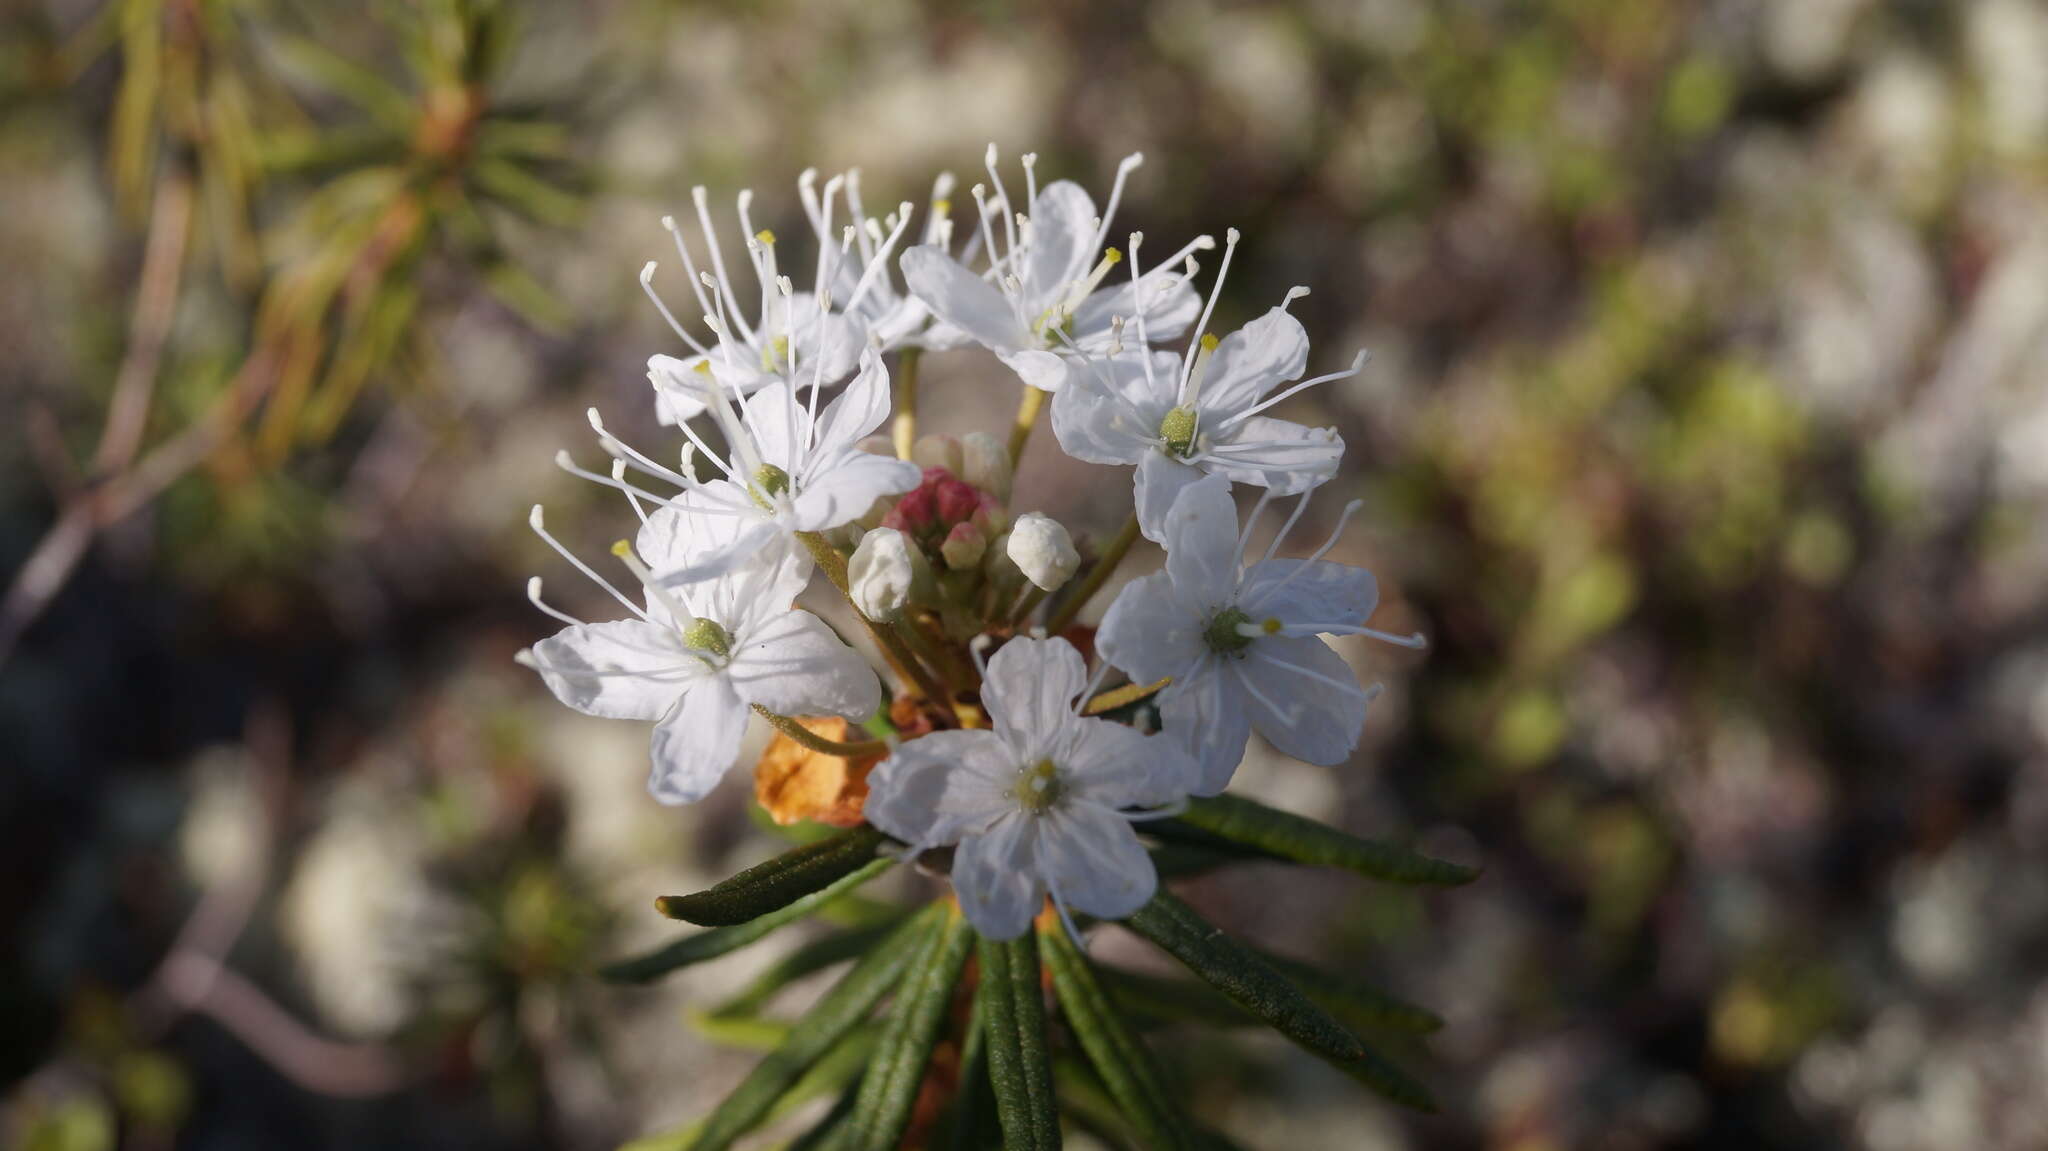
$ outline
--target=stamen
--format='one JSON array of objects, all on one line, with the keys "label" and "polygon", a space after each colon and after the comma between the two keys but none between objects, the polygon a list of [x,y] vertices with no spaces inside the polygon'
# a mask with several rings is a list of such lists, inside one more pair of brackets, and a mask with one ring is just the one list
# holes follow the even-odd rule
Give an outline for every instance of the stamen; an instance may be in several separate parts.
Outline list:
[{"label": "stamen", "polygon": [[[1012,202],[1008,196],[997,167],[998,152],[995,144],[991,141],[985,153],[985,166],[999,206],[1003,215],[1008,251],[1014,265],[1018,249],[1018,239],[1012,219],[1013,213]],[[991,246],[992,256],[995,249]]]},{"label": "stamen", "polygon": [[1128,176],[1143,163],[1143,153],[1134,152],[1121,160],[1118,166],[1110,195],[1090,244],[1091,249],[1100,248],[1108,235],[1121,200]]},{"label": "stamen", "polygon": [[600,586],[638,618],[651,622],[650,618],[642,607],[634,603],[614,586],[562,544],[545,529],[543,506],[535,504],[530,514],[529,523],[532,530],[552,548],[580,572]]},{"label": "stamen", "polygon": [[1353,680],[1342,680],[1307,667],[1267,654],[1264,661],[1273,666],[1291,671],[1343,693],[1362,697],[1367,695],[1366,689],[1362,688]]},{"label": "stamen", "polygon": [[1295,286],[1286,291],[1280,309],[1285,313],[1294,300],[1308,296],[1310,292],[1310,288],[1306,286]]},{"label": "stamen", "polygon": [[542,612],[570,626],[587,626],[585,622],[544,602],[542,595],[543,582],[541,577],[535,576],[529,579],[527,589],[529,601]]},{"label": "stamen", "polygon": [[699,282],[700,274],[693,261],[675,218],[671,215],[664,215],[661,219],[662,226],[670,233],[673,243],[683,264],[687,279],[698,302],[700,312],[711,312],[711,305]]},{"label": "stamen", "polygon": [[[735,293],[722,256],[722,248],[712,224],[708,208],[708,190],[700,184],[692,189],[692,197],[711,258],[718,286],[729,299]],[[755,334],[745,320],[735,314],[737,325],[749,346],[755,342]]]},{"label": "stamen", "polygon": [[1217,431],[1221,433],[1254,416],[1308,389],[1325,383],[1358,375],[1370,360],[1369,350],[1361,349],[1347,369],[1302,381],[1291,386],[1226,419]]},{"label": "stamen", "polygon": [[696,621],[685,607],[674,599],[646,565],[634,554],[630,541],[620,539],[613,544],[611,550],[613,555],[619,558],[640,583],[649,596],[659,601],[667,610],[687,637],[688,630]]},{"label": "stamen", "polygon": [[611,477],[614,483],[618,484],[637,517],[643,525],[647,523],[648,516],[637,495],[625,482],[624,477],[630,463],[625,458],[614,458],[611,471]]},{"label": "stamen", "polygon": [[1260,561],[1262,563],[1272,560],[1285,539],[1289,536],[1304,512],[1307,504],[1313,493],[1313,488],[1301,493],[1293,510],[1265,549]]},{"label": "stamen", "polygon": [[644,266],[639,277],[642,288],[673,331],[699,355],[708,356],[708,349],[684,329],[652,286],[651,281],[657,266],[656,261],[649,261]]},{"label": "stamen", "polygon": [[[1195,328],[1197,332],[1205,332],[1222,288],[1240,236],[1239,231],[1234,227],[1227,230],[1224,253],[1209,296]],[[1188,397],[1189,383],[1194,367],[1194,355],[1190,355],[1184,359],[1180,390],[1184,403],[1192,403],[1192,399]]]},{"label": "stamen", "polygon": [[1335,546],[1351,519],[1363,506],[1363,500],[1352,500],[1345,506],[1337,524],[1323,544],[1306,560],[1289,572],[1271,587],[1266,589],[1263,594],[1269,596],[1279,591],[1319,561]]}]

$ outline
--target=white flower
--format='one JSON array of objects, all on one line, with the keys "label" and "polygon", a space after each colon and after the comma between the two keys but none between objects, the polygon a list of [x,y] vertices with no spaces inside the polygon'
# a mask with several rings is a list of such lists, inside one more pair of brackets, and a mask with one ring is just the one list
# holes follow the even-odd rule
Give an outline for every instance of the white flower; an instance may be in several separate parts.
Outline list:
[{"label": "white flower", "polygon": [[996,148],[990,144],[985,161],[994,195],[979,184],[973,190],[983,246],[990,255],[988,271],[977,275],[938,246],[922,245],[908,249],[899,261],[910,292],[925,303],[938,318],[994,352],[1030,386],[1056,392],[1068,376],[1066,357],[1084,352],[1103,354],[1119,343],[1121,321],[1135,317],[1156,339],[1177,336],[1194,318],[1200,300],[1187,283],[1193,272],[1173,270],[1191,252],[1213,247],[1213,238],[1199,237],[1138,285],[1100,286],[1123,254],[1103,246],[1129,173],[1143,161],[1136,153],[1120,163],[1107,208],[1098,219],[1092,199],[1079,185],[1065,180],[1037,188],[1034,153],[1024,155],[1027,212],[1017,213],[996,168]]},{"label": "white flower", "polygon": [[731,543],[739,525],[729,518],[694,519],[669,506],[649,514],[632,549],[622,541],[614,550],[645,588],[644,606],[613,587],[548,535],[537,505],[531,521],[535,531],[633,613],[630,619],[585,624],[542,602],[538,577],[528,587],[534,604],[569,625],[521,656],[563,703],[588,715],[655,722],[649,789],[661,803],[692,803],[708,793],[736,760],[753,705],[781,715],[836,715],[852,720],[866,719],[880,704],[880,684],[872,668],[815,616],[791,605],[805,584],[807,568],[783,541],[775,541],[721,575],[686,587],[662,589],[651,567],[682,568]]},{"label": "white flower", "polygon": [[1079,567],[1079,555],[1066,528],[1053,518],[1033,511],[1019,516],[1010,530],[1006,553],[1033,584],[1048,592],[1057,590],[1073,576]]},{"label": "white flower", "polygon": [[1365,569],[1322,561],[1359,504],[1348,505],[1335,533],[1307,560],[1271,558],[1306,503],[1306,495],[1261,560],[1246,567],[1228,480],[1213,475],[1186,486],[1165,519],[1166,569],[1128,584],[1111,606],[1096,637],[1103,658],[1141,683],[1173,677],[1159,698],[1165,735],[1192,750],[1201,768],[1188,790],[1195,795],[1216,795],[1228,784],[1253,729],[1284,754],[1315,764],[1341,764],[1353,750],[1375,689],[1360,688],[1349,667],[1318,635],[1365,635],[1412,647],[1422,646],[1422,636],[1396,637],[1365,626],[1377,603],[1376,581]]},{"label": "white flower", "polygon": [[[834,291],[845,286],[858,304],[860,281],[886,277],[856,277],[850,286],[841,283],[846,261],[833,243],[820,242],[811,290],[800,292],[778,268],[774,233],[754,228],[750,213],[752,190],[740,191],[736,206],[759,299],[750,321],[731,275],[710,216],[706,189],[700,185],[691,192],[712,270],[700,273],[674,217],[663,217],[662,224],[670,232],[711,340],[708,345],[683,326],[652,286],[656,262],[644,265],[640,278],[644,290],[678,336],[694,353],[684,358],[656,354],[648,360],[648,377],[656,392],[658,417],[665,424],[678,424],[704,412],[718,386],[745,395],[774,384],[830,386],[853,370],[866,337],[867,313],[849,308],[835,310]],[[834,178],[813,227],[829,233],[832,207],[840,181]],[[904,204],[901,221],[884,241],[891,250],[907,226],[909,204]]]},{"label": "white flower", "polygon": [[1003,646],[987,665],[982,696],[995,730],[941,731],[904,743],[870,775],[865,815],[877,827],[920,851],[957,843],[951,877],[962,909],[977,931],[992,939],[1011,939],[1025,932],[1050,895],[1056,904],[1105,918],[1123,918],[1144,905],[1157,889],[1156,871],[1128,821],[1148,813],[1128,811],[1174,803],[1192,767],[1185,754],[1162,739],[1148,738],[1130,727],[1077,715],[1076,708],[1089,683],[1081,655],[1066,641],[1017,638]]},{"label": "white flower", "polygon": [[[611,479],[575,467],[565,456],[559,460],[566,471],[689,514],[695,520],[726,523],[715,545],[693,550],[690,564],[675,569],[654,566],[664,586],[675,586],[720,574],[778,540],[790,541],[797,533],[822,532],[857,520],[881,497],[910,491],[922,476],[916,464],[862,451],[859,444],[889,416],[889,381],[878,352],[871,347],[862,353],[859,372],[846,389],[819,412],[817,386],[798,391],[780,381],[736,402],[725,388],[710,393],[711,410],[725,435],[727,455],[716,453],[687,422],[680,425],[698,458],[707,461],[726,478],[699,483],[692,468],[682,471],[664,467],[605,432],[594,411],[590,417],[604,447],[624,465],[684,490],[686,501],[665,497],[623,481],[617,471]],[[808,574],[808,553],[800,553],[798,567]]]},{"label": "white flower", "polygon": [[[1345,447],[1334,429],[1309,427],[1260,414],[1304,389],[1359,373],[1365,360],[1362,352],[1348,369],[1303,381],[1268,397],[1267,392],[1302,375],[1310,348],[1306,333],[1285,307],[1307,289],[1296,288],[1276,307],[1220,340],[1205,334],[1181,358],[1135,351],[1081,361],[1053,403],[1053,427],[1064,451],[1078,459],[1101,464],[1136,464],[1135,501],[1145,537],[1161,543],[1164,521],[1179,491],[1205,474],[1219,475],[1282,495],[1306,491],[1333,476]],[[1219,291],[1239,234],[1230,231],[1215,287]],[[1203,322],[1216,299],[1213,290]]]},{"label": "white flower", "polygon": [[894,528],[878,527],[864,534],[848,563],[848,595],[857,609],[873,621],[894,619],[909,600],[917,579],[920,557],[906,536]]},{"label": "white flower", "polygon": [[[850,220],[837,239],[842,258],[836,262],[833,290],[843,312],[865,324],[870,338],[886,351],[904,347],[947,348],[967,342],[965,334],[945,323],[932,323],[928,308],[914,296],[898,290],[890,274],[893,255],[912,207],[907,201],[879,221],[867,216],[860,196],[860,172],[856,168],[827,182],[824,199],[820,199],[815,188],[816,172],[809,169],[799,177],[799,194],[821,250],[836,242],[832,236],[831,200],[836,184],[843,184]],[[933,182],[925,224],[916,242],[946,250],[951,248],[950,194],[955,180],[951,173],[941,173]]]}]

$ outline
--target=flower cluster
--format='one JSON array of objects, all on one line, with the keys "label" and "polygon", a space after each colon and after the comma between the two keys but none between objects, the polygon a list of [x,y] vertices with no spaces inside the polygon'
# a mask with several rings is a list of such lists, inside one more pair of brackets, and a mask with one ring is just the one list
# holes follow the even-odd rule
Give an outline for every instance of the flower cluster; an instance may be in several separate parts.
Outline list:
[{"label": "flower cluster", "polygon": [[[1321,637],[1358,634],[1419,646],[1369,627],[1378,592],[1370,572],[1325,560],[1336,534],[1306,559],[1277,558],[1317,486],[1335,474],[1344,446],[1333,429],[1304,427],[1265,413],[1300,390],[1358,373],[1364,361],[1306,380],[1309,338],[1287,308],[1306,288],[1221,339],[1205,332],[1240,235],[1228,232],[1206,299],[1196,289],[1203,235],[1147,268],[1140,232],[1106,245],[1136,154],[1120,164],[1105,207],[1070,180],[1039,185],[1034,155],[1022,157],[1022,199],[1013,198],[991,145],[966,236],[955,237],[950,176],[939,177],[921,219],[908,201],[878,219],[865,214],[857,173],[797,182],[816,257],[803,290],[782,268],[774,233],[753,227],[750,192],[736,201],[748,276],[736,283],[703,188],[693,194],[702,263],[673,219],[667,220],[699,323],[686,326],[656,289],[652,262],[641,282],[689,354],[648,360],[657,415],[685,438],[674,466],[630,446],[590,419],[609,468],[589,471],[563,452],[562,468],[622,493],[641,528],[612,549],[626,578],[614,584],[555,540],[535,507],[533,530],[622,605],[627,618],[587,624],[530,595],[564,629],[520,655],[563,703],[591,715],[653,722],[651,792],[664,803],[700,800],[739,762],[746,725],[757,715],[812,752],[878,762],[866,780],[864,820],[949,872],[966,917],[990,939],[1016,938],[1045,907],[1121,919],[1153,898],[1158,877],[1132,824],[1225,790],[1254,730],[1286,755],[1336,765],[1354,750],[1372,695]],[[1049,394],[1054,435],[1067,456],[1094,464],[1135,465],[1132,520],[1088,562],[1057,520],[1009,508],[1013,468]],[[913,380],[923,351],[981,345],[1024,383],[1010,436],[916,437]],[[1070,639],[1075,619],[1141,535],[1165,547],[1165,570],[1126,583],[1094,635],[1095,669]],[[820,571],[843,598],[864,651],[796,603]],[[1262,556],[1246,557],[1261,512],[1289,495],[1294,505]],[[797,720],[839,716],[863,740],[828,740]],[[1256,508],[1241,526],[1231,488],[1258,488]],[[1145,700],[1140,726],[1099,717]]]}]

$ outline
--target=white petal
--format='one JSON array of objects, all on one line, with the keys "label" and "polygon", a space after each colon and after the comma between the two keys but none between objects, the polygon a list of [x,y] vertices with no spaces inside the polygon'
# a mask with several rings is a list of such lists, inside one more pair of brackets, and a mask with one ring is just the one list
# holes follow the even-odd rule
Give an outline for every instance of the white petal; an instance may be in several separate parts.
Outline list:
[{"label": "white petal", "polygon": [[1176,683],[1162,693],[1160,706],[1163,729],[1160,738],[1172,739],[1191,754],[1199,769],[1189,784],[1186,791],[1197,796],[1210,796],[1222,793],[1242,760],[1251,730],[1251,720],[1240,684],[1219,666],[1221,661],[1209,661],[1198,673]]},{"label": "white petal", "polygon": [[653,355],[648,362],[648,379],[656,394],[657,419],[661,424],[672,426],[700,415],[705,409],[711,383],[707,368],[700,373],[699,366],[705,364],[705,357],[696,355],[683,359],[662,355]]},{"label": "white petal", "polygon": [[1234,601],[1238,583],[1237,553],[1238,521],[1228,481],[1211,475],[1184,486],[1166,516],[1163,535],[1167,553],[1166,569],[1181,603],[1207,609],[1221,609]]},{"label": "white petal", "polygon": [[726,673],[741,699],[782,715],[801,716],[833,715],[857,722],[873,715],[880,703],[880,684],[872,668],[858,652],[844,643],[822,620],[806,611],[788,608],[737,640]]},{"label": "white petal", "polygon": [[746,554],[740,555],[729,570],[702,581],[669,589],[670,597],[679,601],[690,614],[714,620],[734,636],[750,635],[766,622],[789,612],[793,601],[807,584],[812,565],[810,554],[786,534],[777,533]]},{"label": "white petal", "polygon": [[1100,656],[1141,684],[1179,673],[1205,653],[1202,631],[1206,621],[1185,608],[1174,595],[1170,577],[1165,572],[1155,572],[1127,583],[1105,614],[1095,640]]},{"label": "white petal", "polygon": [[1040,350],[1023,350],[1011,351],[997,350],[998,358],[1013,370],[1025,384],[1049,392],[1057,392],[1062,389],[1069,375],[1069,367],[1066,360],[1053,352]]},{"label": "white petal", "polygon": [[1110,808],[1151,807],[1166,804],[1186,794],[1186,785],[1195,778],[1196,762],[1175,742],[1159,736],[1148,736],[1129,726],[1101,719],[1083,718],[1075,725],[1059,765],[1078,798]]},{"label": "white petal", "polygon": [[746,417],[743,425],[752,431],[761,461],[779,468],[791,475],[797,474],[806,459],[805,446],[808,439],[815,442],[806,400],[786,382],[776,381],[746,400]]},{"label": "white petal", "polygon": [[[1343,763],[1355,748],[1366,717],[1367,697],[1349,666],[1320,639],[1271,637],[1255,640],[1243,659],[1228,666],[1281,710],[1277,712],[1246,692],[1253,727],[1280,752],[1312,764],[1327,766]],[[1276,660],[1314,672],[1315,677],[1279,665]]]},{"label": "white petal", "polygon": [[1027,288],[1035,298],[1045,298],[1047,304],[1058,302],[1052,297],[1083,274],[1096,253],[1090,250],[1096,228],[1094,203],[1086,191],[1073,181],[1059,180],[1040,189],[1029,210],[1031,241],[1027,265]]},{"label": "white petal", "polygon": [[915,463],[859,451],[848,451],[832,462],[820,465],[812,475],[807,477],[794,502],[794,526],[801,531],[819,531],[847,524],[863,516],[879,498],[911,491],[921,482],[922,473]]},{"label": "white petal", "polygon": [[1053,425],[1064,451],[1076,458],[1103,464],[1136,464],[1159,439],[1159,427],[1172,406],[1178,359],[1169,353],[1153,354],[1154,370],[1148,379],[1143,361],[1129,352],[1114,358],[1098,357],[1069,361],[1066,385],[1059,391],[1053,405]]},{"label": "white petal", "polygon": [[[1184,489],[1205,477],[1201,469],[1167,454],[1156,445],[1149,445],[1138,461],[1138,469],[1134,478],[1134,502],[1142,533],[1155,543],[1166,544],[1169,537],[1169,516]],[[1225,499],[1228,503],[1228,484],[1224,484]]]},{"label": "white petal", "polygon": [[1039,819],[1018,812],[1008,815],[984,833],[965,837],[956,851],[951,878],[964,914],[980,934],[992,940],[1013,939],[1025,933],[1044,904],[1045,886],[1034,865]]},{"label": "white petal", "polygon": [[1201,466],[1211,472],[1247,484],[1268,487],[1278,494],[1292,494],[1317,486],[1335,474],[1345,446],[1333,428],[1311,428],[1296,423],[1261,416],[1249,418],[1230,431],[1227,453],[1207,452],[1200,457]]},{"label": "white petal", "polygon": [[1081,654],[1064,639],[1039,640],[1021,637],[1010,640],[988,661],[982,696],[996,729],[1014,750],[1025,755],[1045,755],[1062,730],[1075,721],[1071,703],[1087,686],[1087,672]]},{"label": "white petal", "polygon": [[[1176,269],[1153,269],[1142,277],[1145,306],[1145,337],[1156,343],[1178,337],[1200,315],[1201,297]],[[1091,351],[1105,351],[1112,339],[1112,318],[1119,316],[1126,318],[1122,339],[1135,344],[1139,330],[1133,285],[1127,280],[1092,293],[1077,307],[1069,329],[1075,342]]]},{"label": "white petal", "polygon": [[898,262],[909,290],[939,318],[968,334],[976,341],[994,350],[1017,350],[1035,343],[1000,292],[935,246],[919,245],[905,251]]},{"label": "white petal", "polygon": [[692,803],[710,792],[736,761],[750,712],[721,676],[708,676],[693,686],[652,735],[649,792],[662,804]]},{"label": "white petal", "polygon": [[1038,866],[1048,888],[1074,909],[1105,919],[1121,919],[1135,912],[1151,899],[1157,888],[1156,870],[1129,822],[1108,809],[1089,802],[1064,804],[1041,817],[1037,846]]},{"label": "white petal", "polygon": [[559,700],[578,711],[598,717],[651,721],[661,719],[686,687],[707,673],[706,664],[683,651],[677,633],[635,619],[570,626],[533,646],[544,683]]},{"label": "white petal", "polygon": [[1238,605],[1255,619],[1277,618],[1288,624],[1363,624],[1376,610],[1378,594],[1375,576],[1365,568],[1325,561],[1312,562],[1302,559],[1278,559],[1256,564],[1247,572]]},{"label": "white petal", "polygon": [[840,395],[827,404],[819,416],[817,431],[812,443],[812,453],[819,455],[828,455],[852,448],[881,425],[888,417],[891,407],[890,378],[878,352],[871,348],[861,352],[859,373]]},{"label": "white petal", "polygon": [[1277,306],[1220,341],[1207,364],[1201,387],[1201,405],[1205,412],[1227,417],[1250,407],[1278,384],[1298,379],[1305,369],[1309,347],[1307,334],[1297,319]]},{"label": "white petal", "polygon": [[664,584],[673,588],[728,576],[772,546],[785,535],[786,529],[775,521],[734,516],[705,516],[696,518],[695,523],[708,524],[723,521],[738,525],[734,534],[709,543],[702,543],[693,538],[689,546],[689,562],[677,568],[659,573]]},{"label": "white petal", "polygon": [[933,846],[958,842],[962,835],[981,831],[1018,806],[1009,794],[1019,768],[1013,754],[998,734],[984,730],[935,732],[902,744],[868,776],[869,794],[863,809],[868,822],[907,844]]}]

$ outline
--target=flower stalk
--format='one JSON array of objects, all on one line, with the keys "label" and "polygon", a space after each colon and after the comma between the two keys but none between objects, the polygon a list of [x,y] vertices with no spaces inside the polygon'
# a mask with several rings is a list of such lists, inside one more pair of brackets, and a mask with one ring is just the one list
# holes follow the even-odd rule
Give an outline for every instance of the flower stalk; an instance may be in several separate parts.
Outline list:
[{"label": "flower stalk", "polygon": [[1066,597],[1046,627],[1047,635],[1058,635],[1071,625],[1080,612],[1112,575],[1140,534],[1140,521],[1134,512],[1105,549],[1101,557],[1091,569],[1081,585]]},{"label": "flower stalk", "polygon": [[796,719],[769,710],[757,703],[751,708],[789,739],[813,751],[848,759],[867,759],[887,754],[891,747],[888,743],[878,740],[844,742],[825,738],[812,731]]}]

